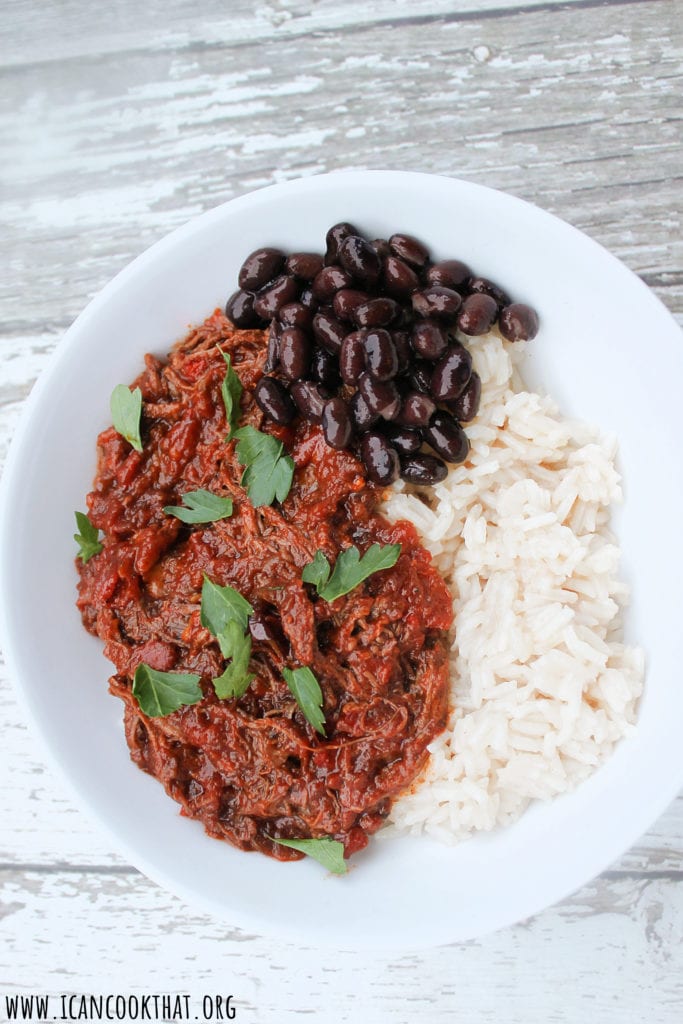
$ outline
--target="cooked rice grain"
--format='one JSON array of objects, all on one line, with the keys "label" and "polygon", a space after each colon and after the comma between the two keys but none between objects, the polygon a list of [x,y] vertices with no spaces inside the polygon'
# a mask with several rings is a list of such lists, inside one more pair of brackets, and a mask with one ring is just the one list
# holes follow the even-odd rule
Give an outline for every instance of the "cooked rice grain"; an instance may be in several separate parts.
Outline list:
[{"label": "cooked rice grain", "polygon": [[621,644],[621,612],[628,590],[616,577],[620,552],[609,529],[610,504],[621,500],[619,476],[615,468],[616,439],[601,437],[593,427],[563,418],[552,399],[524,390],[512,359],[522,350],[492,334],[471,342],[474,366],[482,379],[482,404],[477,419],[467,428],[472,447],[467,463],[452,468],[443,483],[421,491],[398,483],[386,504],[388,517],[413,521],[454,594],[455,634],[451,652],[452,710],[446,731],[432,745],[429,766],[419,785],[395,803],[385,834],[424,832],[450,844],[478,830],[488,830],[517,818],[533,799],[549,799],[576,786],[608,758],[616,743],[632,729],[644,676],[644,652]]}]

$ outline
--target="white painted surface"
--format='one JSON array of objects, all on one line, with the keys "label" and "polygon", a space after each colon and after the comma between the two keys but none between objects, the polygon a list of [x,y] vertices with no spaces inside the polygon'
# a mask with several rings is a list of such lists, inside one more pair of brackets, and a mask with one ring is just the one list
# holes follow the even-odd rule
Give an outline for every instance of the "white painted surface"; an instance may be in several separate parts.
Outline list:
[{"label": "white painted surface", "polygon": [[[100,10],[77,0],[41,5],[14,0],[3,10],[0,121],[3,132],[3,186],[0,205],[7,257],[1,279],[0,452],[3,456],[24,399],[62,330],[101,286],[134,255],[188,217],[254,187],[303,174],[349,166],[412,168],[462,176],[511,191],[565,217],[612,250],[648,282],[676,316],[683,314],[680,143],[683,46],[679,4],[666,0],[608,3],[414,2],[222,2],[113,2]],[[239,1020],[272,1023],[308,1018],[356,1022],[521,1021],[678,1022],[683,1018],[683,797],[639,844],[594,883],[531,921],[478,941],[414,956],[323,953],[237,933],[174,900],[122,863],[50,776],[3,675],[1,762],[5,813],[0,821],[0,866],[3,878],[0,1018],[6,992],[234,992]]]}]

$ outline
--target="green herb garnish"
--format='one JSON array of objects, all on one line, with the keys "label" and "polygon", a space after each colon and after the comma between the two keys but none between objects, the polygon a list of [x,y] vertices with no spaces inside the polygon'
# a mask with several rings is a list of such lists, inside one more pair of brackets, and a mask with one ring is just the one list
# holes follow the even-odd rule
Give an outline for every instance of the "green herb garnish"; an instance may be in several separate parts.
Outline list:
[{"label": "green herb garnish", "polygon": [[261,432],[250,426],[246,426],[234,432],[233,436],[238,439],[237,454],[239,462],[246,467],[242,477],[242,484],[247,490],[250,501],[256,507],[271,505],[276,497],[279,502],[283,502],[287,496],[291,487],[294,470],[294,463],[290,456],[284,454],[283,444],[270,434]]},{"label": "green herb garnish", "polygon": [[[244,632],[247,627],[249,615],[253,614],[253,608],[242,596],[238,591],[229,586],[221,586],[213,582],[205,575],[202,588],[200,620],[202,625],[210,631],[220,642],[221,636],[230,622],[236,622]],[[231,656],[224,653],[225,658]]]},{"label": "green herb garnish", "polygon": [[92,557],[102,551],[103,546],[99,539],[99,531],[90,521],[87,514],[77,511],[76,510],[75,515],[77,526],[80,532],[73,535],[80,548],[78,555],[85,564]]},{"label": "green herb garnish", "polygon": [[271,837],[276,843],[302,852],[315,859],[331,872],[337,875],[342,875],[348,872],[348,866],[344,858],[344,845],[340,842],[329,838],[309,839],[291,839],[287,840]]},{"label": "green herb garnish", "polygon": [[226,413],[229,430],[228,437],[231,437],[240,416],[240,401],[243,388],[239,377],[232,367],[231,356],[220,350],[226,363],[227,369],[221,388],[221,392]]},{"label": "green herb garnish", "polygon": [[132,692],[141,710],[149,717],[160,717],[168,715],[183,706],[197,703],[203,696],[199,683],[201,676],[189,673],[169,673],[155,670],[145,663],[140,663],[136,668],[133,681]]},{"label": "green herb garnish", "polygon": [[167,506],[162,509],[166,514],[174,516],[186,524],[209,523],[230,517],[233,511],[233,503],[231,498],[218,496],[207,490],[200,489],[188,492],[182,495],[183,506]]},{"label": "green herb garnish", "polygon": [[142,406],[142,397],[141,390],[137,386],[132,392],[127,385],[117,385],[113,390],[110,401],[110,407],[113,425],[117,432],[139,452],[143,450],[140,433],[140,426]]},{"label": "green herb garnish", "polygon": [[251,636],[243,631],[236,621],[231,621],[227,625],[223,634],[218,638],[223,655],[232,659],[221,675],[213,679],[213,685],[218,698],[223,699],[231,697],[238,698],[244,695],[255,675],[248,671],[252,645]]},{"label": "green herb garnish", "polygon": [[401,549],[401,544],[380,545],[375,542],[361,558],[358,548],[353,546],[340,553],[332,571],[328,560],[322,551],[318,550],[312,562],[304,567],[302,575],[303,582],[314,584],[320,597],[328,602],[332,602],[339,597],[348,593],[371,575],[379,571],[390,568],[397,562]]},{"label": "green herb garnish", "polygon": [[284,668],[283,675],[288,686],[295,698],[304,716],[317,732],[324,736],[326,736],[324,726],[325,720],[322,712],[323,696],[320,686],[313,672],[307,667],[302,667],[292,670]]}]

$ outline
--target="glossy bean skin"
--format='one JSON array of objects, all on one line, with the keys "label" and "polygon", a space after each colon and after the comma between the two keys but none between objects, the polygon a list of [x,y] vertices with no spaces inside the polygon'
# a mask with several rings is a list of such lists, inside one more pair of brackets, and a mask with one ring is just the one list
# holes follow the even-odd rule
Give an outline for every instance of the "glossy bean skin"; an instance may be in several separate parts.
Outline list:
[{"label": "glossy bean skin", "polygon": [[467,384],[455,401],[447,403],[449,409],[460,423],[467,423],[474,419],[478,413],[481,396],[481,380],[476,371],[473,371]]},{"label": "glossy bean skin", "polygon": [[467,283],[471,276],[471,269],[463,262],[456,260],[444,260],[433,264],[425,271],[425,280],[429,285],[446,287],[462,293],[466,290]]},{"label": "glossy bean skin", "polygon": [[279,343],[281,331],[280,325],[275,321],[273,321],[269,331],[267,346],[267,353],[264,368],[264,373],[271,373],[277,369],[279,362]]},{"label": "glossy bean skin", "polygon": [[385,258],[383,270],[383,281],[386,291],[391,295],[400,299],[405,299],[420,287],[419,279],[414,269],[408,264],[396,256],[390,255]]},{"label": "glossy bean skin", "polygon": [[363,433],[370,429],[380,418],[378,414],[372,412],[360,391],[356,391],[353,395],[349,403],[350,413],[355,432],[359,434]]},{"label": "glossy bean skin", "polygon": [[293,400],[300,413],[311,422],[320,423],[322,419],[323,409],[328,397],[319,384],[312,381],[298,381],[292,385],[290,393]]},{"label": "glossy bean skin", "polygon": [[501,333],[509,341],[532,340],[536,335],[539,328],[539,321],[536,313],[530,306],[520,303],[514,303],[503,308],[500,314],[499,325]]},{"label": "glossy bean skin", "polygon": [[425,360],[414,359],[411,364],[407,377],[408,383],[413,390],[427,394],[431,394],[431,379],[434,369],[433,364]]},{"label": "glossy bean skin", "polygon": [[401,402],[399,393],[392,381],[377,381],[366,371],[360,377],[358,381],[358,388],[371,412],[387,420],[392,420],[400,410]]},{"label": "glossy bean skin", "polygon": [[425,454],[416,454],[402,459],[400,474],[402,479],[412,484],[429,486],[444,480],[448,473],[448,469],[444,461],[438,457]]},{"label": "glossy bean skin", "polygon": [[294,381],[304,379],[309,375],[311,360],[311,345],[309,335],[298,327],[287,327],[281,331],[279,343],[279,361],[281,372],[290,380]]},{"label": "glossy bean skin", "polygon": [[426,442],[444,459],[452,463],[460,463],[465,460],[469,451],[469,441],[464,431],[456,420],[446,412],[437,411],[432,417],[428,426],[423,431],[423,436]]},{"label": "glossy bean skin", "polygon": [[389,239],[389,245],[394,255],[405,262],[412,266],[420,269],[424,267],[428,261],[429,257],[429,251],[421,242],[413,237],[402,233],[395,233]]},{"label": "glossy bean skin", "polygon": [[317,312],[313,319],[313,332],[318,343],[329,352],[337,355],[340,351],[343,340],[347,332],[342,323],[329,313],[323,312]]},{"label": "glossy bean skin", "polygon": [[369,431],[362,436],[360,448],[362,460],[366,468],[369,477],[373,482],[383,486],[387,486],[397,479],[400,471],[400,462],[398,454],[386,437],[375,431]]},{"label": "glossy bean skin", "polygon": [[381,261],[379,256],[368,242],[359,235],[348,235],[341,243],[339,247],[339,259],[343,268],[356,280],[371,286],[378,280],[381,269]]},{"label": "glossy bean skin", "polygon": [[496,319],[498,312],[498,304],[494,298],[484,293],[474,293],[465,298],[457,320],[458,329],[469,336],[477,336],[488,333]]},{"label": "glossy bean skin", "polygon": [[347,222],[340,222],[329,229],[326,235],[326,252],[324,260],[326,266],[337,262],[339,258],[339,248],[343,240],[350,235],[358,236],[360,233],[353,225]]},{"label": "glossy bean skin", "polygon": [[248,329],[260,326],[261,321],[259,315],[255,312],[254,305],[254,294],[239,289],[231,295],[226,303],[225,312],[226,317],[237,327],[243,329]]},{"label": "glossy bean skin", "polygon": [[436,410],[436,405],[429,395],[416,391],[408,393],[403,399],[400,410],[396,418],[397,422],[408,427],[426,427]]},{"label": "glossy bean skin", "polygon": [[285,271],[289,274],[294,276],[304,281],[312,281],[323,267],[323,257],[317,253],[298,252],[288,255],[285,261]]},{"label": "glossy bean skin", "polygon": [[343,288],[336,292],[333,298],[333,310],[338,319],[345,322],[354,322],[354,315],[357,308],[363,304],[368,302],[369,298],[368,293],[352,288]]},{"label": "glossy bean skin", "polygon": [[370,244],[380,258],[383,260],[390,255],[391,251],[388,241],[384,239],[379,238],[371,241]]},{"label": "glossy bean skin", "polygon": [[481,277],[471,277],[467,283],[467,290],[471,293],[485,294],[490,296],[495,299],[500,307],[509,304],[509,299],[506,293],[496,284],[488,279]]},{"label": "glossy bean skin", "polygon": [[443,286],[428,286],[430,287],[412,293],[412,303],[413,309],[417,315],[426,318],[432,318],[442,323],[449,324],[455,323],[462,301],[461,297],[457,291]]},{"label": "glossy bean skin", "polygon": [[296,408],[285,386],[279,381],[272,377],[263,376],[258,382],[254,390],[254,399],[261,410],[274,422],[280,425],[287,425],[293,420],[296,414]]},{"label": "glossy bean skin", "polygon": [[335,265],[325,267],[317,274],[312,283],[311,287],[313,294],[318,301],[324,303],[331,303],[337,290],[353,288],[353,278],[341,267]]},{"label": "glossy bean skin", "polygon": [[319,347],[315,347],[312,358],[311,371],[313,378],[322,385],[333,390],[337,389],[341,383],[341,379],[339,369],[339,365],[336,357],[325,349]]},{"label": "glossy bean skin", "polygon": [[322,427],[326,442],[331,447],[337,450],[343,450],[348,446],[353,432],[352,423],[346,402],[340,397],[335,397],[328,400],[323,407],[322,416]]},{"label": "glossy bean skin", "polygon": [[472,359],[468,349],[457,343],[452,345],[437,363],[434,369],[431,380],[431,392],[436,401],[450,401],[456,399],[463,390],[470,378],[472,370]]},{"label": "glossy bean skin", "polygon": [[316,312],[319,307],[319,303],[314,294],[311,286],[307,285],[301,292],[298,301],[313,312]]},{"label": "glossy bean skin", "polygon": [[427,360],[435,361],[441,357],[448,347],[448,341],[446,333],[441,325],[431,320],[424,320],[414,325],[411,337],[411,344],[416,354]]},{"label": "glossy bean skin", "polygon": [[373,378],[378,381],[389,381],[396,376],[399,364],[396,349],[391,334],[383,328],[368,330],[365,334],[363,340],[365,352],[365,360],[368,371]]},{"label": "glossy bean skin", "polygon": [[392,299],[385,297],[378,297],[366,301],[358,305],[354,311],[353,318],[357,326],[370,328],[387,326],[397,319],[399,311],[398,304]]},{"label": "glossy bean skin", "polygon": [[308,308],[300,302],[291,302],[283,305],[278,312],[278,320],[283,327],[296,327],[305,330],[310,330],[313,318],[313,311]]},{"label": "glossy bean skin", "polygon": [[238,283],[241,289],[252,291],[260,290],[279,275],[285,262],[285,254],[277,248],[263,247],[252,252],[244,261],[240,269],[238,277]]},{"label": "glossy bean skin", "polygon": [[392,445],[402,457],[416,453],[421,448],[422,440],[421,431],[400,426],[394,423],[387,423],[383,431],[390,441]]},{"label": "glossy bean skin", "polygon": [[366,370],[365,331],[355,331],[346,335],[342,343],[339,359],[339,369],[343,382],[350,386],[356,386],[361,374]]},{"label": "glossy bean skin", "polygon": [[283,305],[294,301],[299,297],[300,286],[295,278],[285,275],[280,275],[266,287],[256,294],[254,301],[254,308],[258,315],[266,320],[272,319]]}]

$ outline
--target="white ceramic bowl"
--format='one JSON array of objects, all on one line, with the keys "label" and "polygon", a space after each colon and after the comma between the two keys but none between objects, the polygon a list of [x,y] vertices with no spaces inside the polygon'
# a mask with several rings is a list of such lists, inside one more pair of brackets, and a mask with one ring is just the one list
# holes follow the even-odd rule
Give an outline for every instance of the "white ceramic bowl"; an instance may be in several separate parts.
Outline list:
[{"label": "white ceramic bowl", "polygon": [[[295,934],[303,941],[342,947],[408,948],[467,939],[529,916],[571,892],[607,866],[648,828],[683,784],[680,590],[683,550],[680,516],[683,482],[678,416],[683,388],[683,343],[673,319],[639,280],[603,249],[565,223],[508,195],[453,179],[397,172],[347,172],[299,180],[244,196],[207,213],[164,239],[133,262],[96,297],[63,338],[29,400],[12,448],[3,484],[0,530],[0,572],[4,640],[13,676],[51,755],[82,802],[111,833],[114,844],[141,870],[178,895],[247,929]],[[130,764],[121,726],[122,706],[106,692],[110,667],[97,640],[85,633],[75,608],[74,509],[82,508],[95,471],[95,435],[109,422],[108,399],[114,384],[134,379],[148,350],[163,355],[186,330],[226,300],[244,255],[262,244],[320,250],[327,227],[340,220],[352,220],[374,238],[400,229],[424,239],[437,257],[460,257],[539,310],[543,330],[529,348],[526,380],[552,394],[566,412],[586,418],[619,435],[626,500],[618,519],[625,578],[634,586],[627,639],[645,646],[649,668],[636,736],[620,744],[611,761],[571,795],[534,807],[514,826],[449,849],[424,838],[370,844],[347,877],[333,878],[311,860],[285,865],[207,838],[199,824],[182,818],[159,784]]]}]

